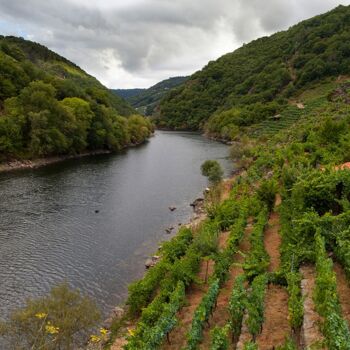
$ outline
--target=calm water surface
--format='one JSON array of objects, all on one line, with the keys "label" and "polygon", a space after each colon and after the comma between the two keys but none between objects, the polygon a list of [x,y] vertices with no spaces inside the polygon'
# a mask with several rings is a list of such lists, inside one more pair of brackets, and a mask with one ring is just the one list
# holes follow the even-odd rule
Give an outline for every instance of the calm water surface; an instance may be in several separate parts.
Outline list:
[{"label": "calm water surface", "polygon": [[[145,258],[155,251],[160,241],[170,237],[164,233],[168,226],[186,222],[192,213],[189,203],[200,195],[207,182],[200,174],[200,164],[207,159],[218,159],[228,173],[230,169],[227,146],[190,133],[158,132],[146,145],[129,150],[123,154],[92,157],[52,165],[41,169],[0,174],[0,318],[6,318],[10,311],[22,305],[28,297],[35,297],[43,295],[59,282],[66,281],[94,299],[106,316],[111,307],[123,302],[130,282],[143,276]],[[177,207],[176,211],[170,212],[168,207],[173,205]]]}]

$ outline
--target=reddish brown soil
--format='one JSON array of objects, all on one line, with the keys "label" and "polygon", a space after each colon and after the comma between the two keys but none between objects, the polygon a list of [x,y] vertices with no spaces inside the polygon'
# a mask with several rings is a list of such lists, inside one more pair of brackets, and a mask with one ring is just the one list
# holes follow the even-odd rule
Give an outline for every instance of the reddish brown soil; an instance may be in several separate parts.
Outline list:
[{"label": "reddish brown soil", "polygon": [[123,338],[117,338],[111,347],[110,350],[123,350],[123,346],[127,344],[127,342],[126,338],[122,337]]},{"label": "reddish brown soil", "polygon": [[[272,212],[269,219],[267,227],[264,234],[264,242],[265,248],[270,257],[269,272],[274,272],[279,269],[280,261],[280,253],[281,237],[279,233],[280,229],[280,218],[278,212]],[[276,208],[281,202],[281,197],[277,194],[275,204]]]},{"label": "reddish brown soil", "polygon": [[[267,289],[265,298],[264,321],[262,332],[257,338],[257,343],[260,350],[268,350],[274,347],[283,345],[286,339],[291,333],[288,318],[288,292],[284,287],[276,285],[270,284]],[[281,237],[279,233],[280,229],[280,220],[278,212],[273,212],[270,216],[268,224],[264,234],[264,242],[265,248],[270,257],[269,272],[274,272],[278,270],[280,265],[280,253]],[[275,207],[281,204],[281,198],[278,194],[276,197]]]},{"label": "reddish brown soil", "polygon": [[281,237],[279,233],[280,228],[279,213],[273,212],[270,216],[267,228],[264,235],[264,242],[265,248],[270,257],[269,273],[278,270],[280,263],[280,250],[279,250],[281,242]]},{"label": "reddish brown soil", "polygon": [[343,317],[347,320],[348,324],[350,324],[350,289],[349,284],[347,280],[345,272],[339,263],[334,263],[334,270],[336,274],[337,282],[337,291],[339,296],[339,300],[340,300]]},{"label": "reddish brown soil", "polygon": [[221,232],[219,235],[219,239],[218,246],[220,251],[222,251],[226,248],[228,237],[229,239],[230,231],[224,231],[226,232]]},{"label": "reddish brown soil", "polygon": [[268,350],[273,349],[273,347],[284,345],[285,340],[291,333],[288,318],[288,293],[284,287],[270,284],[266,293],[265,300],[264,322],[262,332],[257,338],[257,343],[259,347],[259,350]]},{"label": "reddish brown soil", "polygon": [[302,341],[303,348],[307,349],[316,344],[320,344],[324,339],[322,334],[319,328],[322,320],[320,316],[316,311],[313,299],[313,293],[315,286],[315,275],[316,277],[315,267],[311,265],[307,265],[300,268],[300,272],[302,273],[303,277],[302,282],[301,280],[302,295],[305,300],[304,303],[304,316],[302,329],[301,333]]},{"label": "reddish brown soil", "polygon": [[[202,284],[194,283],[190,288],[186,296],[186,303],[184,307],[178,312],[177,316],[179,323],[177,327],[169,334],[170,344],[165,341],[161,349],[180,349],[186,345],[186,335],[190,328],[195,310],[200,303],[208,288],[208,284],[204,283],[206,273],[206,269],[207,263],[203,261],[200,272],[198,277]],[[209,275],[213,274],[214,262],[210,260],[209,263]]]},{"label": "reddish brown soil", "polygon": [[[205,328],[203,334],[202,342],[199,348],[205,350],[210,348],[210,343],[211,339],[210,335],[210,331],[215,325],[220,327],[225,325],[229,319],[229,312],[228,308],[229,300],[234,284],[235,279],[239,274],[243,273],[243,268],[238,265],[244,263],[244,258],[241,254],[237,253],[234,258],[234,262],[235,264],[231,267],[229,276],[227,281],[221,290],[218,296],[217,302],[217,306],[214,311],[212,316],[209,321],[211,327]],[[239,246],[239,251],[243,253],[247,253],[250,248],[249,236],[252,230],[252,226],[251,224],[252,220],[251,217],[248,221],[248,225],[245,231],[245,234]]]},{"label": "reddish brown soil", "polygon": [[233,185],[236,180],[236,176],[228,179],[226,179],[224,180],[222,186],[221,200],[223,201],[229,198],[230,196],[231,190]]}]

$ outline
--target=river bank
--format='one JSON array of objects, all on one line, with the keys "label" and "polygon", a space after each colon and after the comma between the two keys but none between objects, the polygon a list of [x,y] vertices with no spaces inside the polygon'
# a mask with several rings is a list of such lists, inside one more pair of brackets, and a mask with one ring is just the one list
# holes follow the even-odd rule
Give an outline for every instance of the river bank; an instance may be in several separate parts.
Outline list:
[{"label": "river bank", "polygon": [[[78,159],[90,156],[111,154],[114,152],[110,150],[96,150],[92,151],[83,152],[78,154],[65,155],[46,157],[30,160],[29,159],[25,160],[17,160],[17,159],[5,162],[0,164],[0,173],[13,171],[17,170],[28,169],[34,169],[43,167],[48,165],[57,163],[72,159]],[[130,144],[124,147],[123,150],[129,148],[140,146],[148,141],[148,139],[138,143]],[[154,137],[153,133],[150,137]]]},{"label": "river bank", "polygon": [[[103,326],[110,330],[108,341],[104,344],[103,349],[120,350],[127,344],[127,335],[135,329],[137,320],[128,316],[128,306],[124,304],[114,308],[109,318],[105,322]],[[197,232],[201,225],[208,217],[207,213],[205,209],[206,203],[200,197],[192,203],[199,201],[200,204],[196,207],[190,204],[194,209],[193,214],[188,222],[182,225],[188,228],[195,232]],[[221,185],[221,193],[219,201],[222,202],[229,198],[233,185],[239,176],[243,175],[244,171],[239,171],[229,177],[222,180]],[[90,343],[87,349],[90,350],[94,350],[101,349],[96,344]],[[162,260],[161,251],[156,252],[157,262]],[[205,199],[208,189],[204,189],[203,193]],[[174,237],[178,234],[176,233]],[[147,269],[145,271],[146,274]]]},{"label": "river bank", "polygon": [[77,159],[89,156],[106,154],[110,154],[112,152],[108,150],[98,150],[98,151],[79,153],[81,154],[69,155],[55,156],[42,158],[31,160],[17,160],[9,161],[4,163],[0,163],[0,173],[24,169],[34,169],[56,163],[71,159]]}]

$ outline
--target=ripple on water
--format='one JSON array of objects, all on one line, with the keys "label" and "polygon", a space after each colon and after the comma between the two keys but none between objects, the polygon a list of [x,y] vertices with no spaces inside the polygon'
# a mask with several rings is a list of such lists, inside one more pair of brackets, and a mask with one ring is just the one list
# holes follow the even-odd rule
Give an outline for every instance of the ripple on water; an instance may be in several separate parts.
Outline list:
[{"label": "ripple on water", "polygon": [[[230,166],[226,158],[228,152],[227,147],[194,134],[159,132],[148,144],[119,155],[101,156],[69,161],[39,169],[0,175],[0,317],[6,317],[10,311],[22,305],[27,298],[43,295],[58,283],[65,281],[92,297],[106,314],[111,307],[125,299],[128,284],[143,274],[145,257],[156,250],[159,241],[169,239],[164,233],[165,228],[187,220],[191,214],[190,202],[198,196],[206,185],[206,179],[200,175],[200,164],[207,159],[219,159],[228,171]],[[168,205],[175,205],[178,209],[171,214],[168,209]]]}]

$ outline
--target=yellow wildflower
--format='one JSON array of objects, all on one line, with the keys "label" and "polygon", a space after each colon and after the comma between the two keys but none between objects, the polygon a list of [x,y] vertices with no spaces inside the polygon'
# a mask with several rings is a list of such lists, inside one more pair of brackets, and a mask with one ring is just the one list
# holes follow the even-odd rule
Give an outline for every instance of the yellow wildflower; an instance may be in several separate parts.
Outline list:
[{"label": "yellow wildflower", "polygon": [[36,316],[35,317],[39,318],[37,319],[42,319],[46,317],[48,315],[45,313],[38,313],[34,315]]},{"label": "yellow wildflower", "polygon": [[102,335],[106,335],[108,332],[108,330],[104,328],[102,328],[101,327],[100,332]]},{"label": "yellow wildflower", "polygon": [[91,335],[90,337],[90,341],[94,343],[96,343],[100,342],[101,338],[99,336],[95,335]]},{"label": "yellow wildflower", "polygon": [[52,335],[59,333],[59,327],[57,327],[51,324],[50,321],[49,321],[45,327],[46,332]]},{"label": "yellow wildflower", "polygon": [[134,336],[135,334],[135,330],[130,328],[128,328],[128,332],[130,336]]}]

